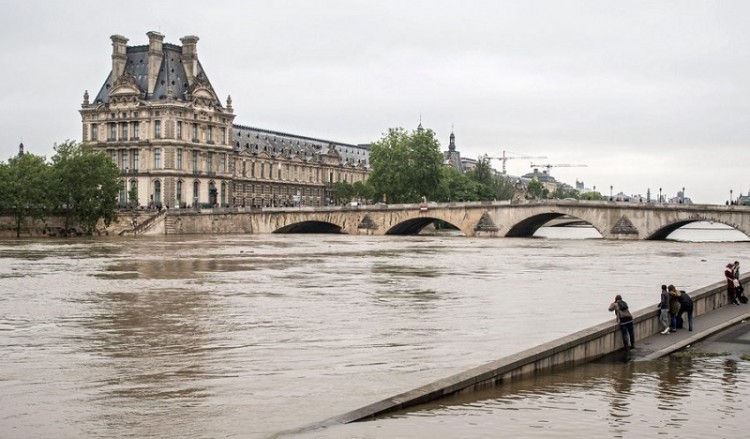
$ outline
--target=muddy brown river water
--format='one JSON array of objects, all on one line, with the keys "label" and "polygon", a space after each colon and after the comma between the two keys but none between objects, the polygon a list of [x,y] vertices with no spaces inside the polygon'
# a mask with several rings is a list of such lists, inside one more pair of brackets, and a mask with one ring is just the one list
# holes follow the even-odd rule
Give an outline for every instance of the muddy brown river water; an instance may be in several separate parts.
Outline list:
[{"label": "muddy brown river water", "polygon": [[747,437],[747,418],[750,413],[750,363],[731,355],[709,358],[667,358],[645,364],[596,363],[471,396],[447,400],[382,419],[322,429],[310,428],[330,417],[605,321],[614,320],[606,309],[614,294],[622,294],[634,309],[656,305],[660,283],[673,283],[688,291],[721,280],[723,267],[730,260],[748,261],[750,241],[738,242],[609,242],[579,234],[570,239],[484,239],[441,237],[359,237],[332,235],[217,236],[0,241],[0,438],[321,438],[654,437]]}]

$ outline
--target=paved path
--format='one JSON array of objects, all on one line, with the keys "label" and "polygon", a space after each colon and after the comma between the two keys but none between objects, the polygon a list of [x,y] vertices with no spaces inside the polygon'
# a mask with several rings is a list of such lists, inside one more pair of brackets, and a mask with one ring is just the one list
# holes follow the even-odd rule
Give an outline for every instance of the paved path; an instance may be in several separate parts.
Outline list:
[{"label": "paved path", "polygon": [[741,305],[728,305],[695,318],[693,332],[687,330],[687,319],[685,314],[685,328],[669,334],[663,335],[658,333],[637,341],[636,348],[631,354],[631,360],[636,361],[653,360],[699,342],[701,351],[721,353],[726,352],[738,355],[745,354],[750,354],[750,303]]}]

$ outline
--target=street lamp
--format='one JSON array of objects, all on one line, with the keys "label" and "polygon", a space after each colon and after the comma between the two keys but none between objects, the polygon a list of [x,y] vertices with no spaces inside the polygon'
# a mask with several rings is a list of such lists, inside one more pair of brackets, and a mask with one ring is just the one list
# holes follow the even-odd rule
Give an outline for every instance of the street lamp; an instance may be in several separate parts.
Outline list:
[{"label": "street lamp", "polygon": [[729,204],[732,205],[733,205],[733,191],[734,190],[730,189],[730,193]]},{"label": "street lamp", "polygon": [[662,200],[662,189],[660,186],[659,191],[659,204],[661,204]]},{"label": "street lamp", "polygon": [[610,185],[610,201],[612,200],[613,196],[613,185]]},{"label": "street lamp", "polygon": [[682,187],[682,201],[681,199],[682,204],[684,204],[685,198],[685,187]]}]

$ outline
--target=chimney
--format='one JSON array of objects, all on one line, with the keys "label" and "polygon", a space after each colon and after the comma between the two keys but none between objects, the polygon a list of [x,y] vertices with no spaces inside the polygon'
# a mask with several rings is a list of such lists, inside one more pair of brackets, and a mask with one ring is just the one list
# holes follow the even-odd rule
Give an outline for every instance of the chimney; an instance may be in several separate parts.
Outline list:
[{"label": "chimney", "polygon": [[124,72],[127,56],[126,57],[128,39],[120,35],[112,35],[111,38],[113,50],[112,53],[112,65],[111,80],[113,84],[122,74]]},{"label": "chimney", "polygon": [[197,64],[198,60],[196,47],[199,39],[197,36],[186,36],[181,39],[182,45],[182,61],[186,76],[189,85],[192,85],[197,72]]},{"label": "chimney", "polygon": [[149,39],[148,58],[148,87],[147,92],[150,96],[154,92],[160,68],[162,63],[163,53],[163,42],[164,36],[157,32],[152,31],[147,33]]}]

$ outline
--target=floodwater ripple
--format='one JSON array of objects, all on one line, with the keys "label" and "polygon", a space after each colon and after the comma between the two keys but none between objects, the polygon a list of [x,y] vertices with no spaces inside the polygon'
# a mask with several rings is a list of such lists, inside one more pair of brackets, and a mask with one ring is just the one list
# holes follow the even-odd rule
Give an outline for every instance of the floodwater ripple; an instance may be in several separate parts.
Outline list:
[{"label": "floodwater ripple", "polygon": [[0,351],[0,436],[5,438],[150,437],[412,437],[415,429],[437,438],[491,436],[500,429],[519,436],[647,435],[673,432],[702,432],[721,426],[724,437],[731,437],[747,410],[747,364],[735,359],[660,361],[641,367],[600,364],[509,387],[496,394],[477,395],[468,400],[452,400],[372,422],[307,432],[304,427],[352,409],[612,319],[606,308],[613,295],[621,292],[636,309],[656,304],[659,284],[669,282],[689,291],[721,279],[724,263],[749,253],[749,243],[617,242],[590,240],[431,238],[271,235],[267,236],[212,236],[90,240],[9,240],[0,243]]}]

